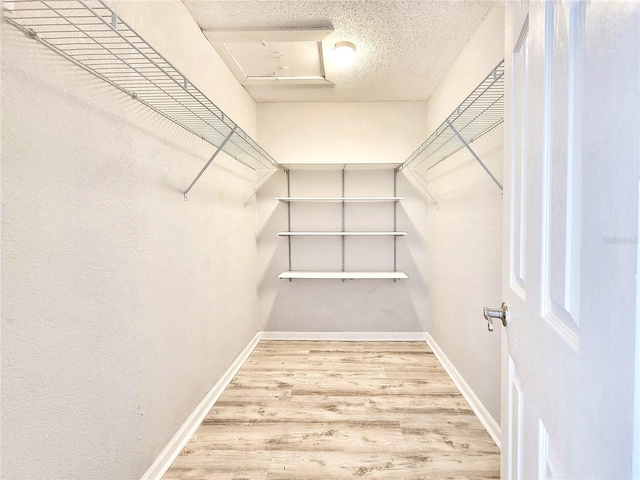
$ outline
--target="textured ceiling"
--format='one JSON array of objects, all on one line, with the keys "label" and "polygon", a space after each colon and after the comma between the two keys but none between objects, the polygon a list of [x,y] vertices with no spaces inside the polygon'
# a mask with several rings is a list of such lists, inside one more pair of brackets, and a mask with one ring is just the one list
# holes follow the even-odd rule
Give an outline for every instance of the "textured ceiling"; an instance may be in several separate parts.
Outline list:
[{"label": "textured ceiling", "polygon": [[356,44],[358,56],[355,65],[347,70],[338,70],[335,86],[311,85],[245,86],[256,102],[363,101],[396,101],[427,100],[492,6],[492,2],[479,0],[455,1],[434,0],[422,1],[389,0],[385,1],[362,0],[340,1],[310,0],[252,0],[248,1],[194,0],[182,0],[202,30],[230,31],[245,30],[272,30],[280,28],[303,28],[334,27],[336,41],[347,40]]}]

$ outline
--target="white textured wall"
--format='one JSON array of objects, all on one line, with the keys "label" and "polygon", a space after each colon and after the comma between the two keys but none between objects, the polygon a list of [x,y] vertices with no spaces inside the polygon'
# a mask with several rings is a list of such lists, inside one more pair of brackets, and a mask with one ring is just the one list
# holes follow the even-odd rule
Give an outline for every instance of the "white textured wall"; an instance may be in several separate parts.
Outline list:
[{"label": "white textured wall", "polygon": [[[499,307],[501,303],[502,198],[500,190],[466,150],[461,150],[426,174],[428,188],[438,201],[439,207],[430,204],[428,215],[428,260],[430,300],[429,305],[430,333],[496,420],[500,421],[500,337],[503,329],[497,324],[493,333],[489,333],[481,311],[484,306]],[[436,129],[445,119],[504,57],[504,11],[501,5],[496,4],[484,20],[428,103],[428,123],[430,132]],[[501,127],[487,134],[473,144],[473,148],[498,179],[502,178],[503,136]]]},{"label": "white textured wall", "polygon": [[[221,158],[205,173],[185,203],[182,194],[212,152],[212,147],[4,24],[2,33],[2,479],[131,479],[140,477],[191,412],[258,330],[256,282],[255,206],[243,207],[255,184],[255,173],[227,158]],[[135,17],[134,25],[163,53],[180,56],[179,67],[249,132],[255,131],[255,111],[253,103],[223,70],[217,71],[219,60],[178,0],[169,2],[123,3],[121,15]]]},{"label": "white textured wall", "polygon": [[[287,178],[277,172],[258,193],[258,247],[259,253],[258,286],[262,327],[266,331],[402,332],[425,332],[427,325],[426,267],[426,201],[422,190],[402,175],[397,176],[397,193],[407,198],[397,205],[397,229],[409,234],[397,240],[397,266],[411,277],[397,282],[386,280],[295,280],[291,282],[277,279],[278,274],[288,269],[287,238],[276,236],[277,231],[287,230],[287,206],[273,200],[273,196],[287,196]],[[259,141],[281,162],[312,163],[342,162],[373,163],[401,161],[413,151],[426,135],[425,103],[297,103],[293,104],[258,104]],[[314,269],[341,269],[341,240],[337,238],[292,238],[293,270]],[[393,251],[391,238],[351,238],[346,239],[346,268],[357,270],[393,269]],[[291,174],[291,195],[296,196],[341,195],[341,170],[320,171],[294,170]],[[292,230],[341,229],[341,206],[337,204],[294,204],[292,208]],[[345,179],[346,195],[392,195],[394,174],[391,169],[383,170],[347,170]],[[346,208],[346,230],[368,229],[393,230],[393,208],[391,204],[364,205],[348,204]]]}]

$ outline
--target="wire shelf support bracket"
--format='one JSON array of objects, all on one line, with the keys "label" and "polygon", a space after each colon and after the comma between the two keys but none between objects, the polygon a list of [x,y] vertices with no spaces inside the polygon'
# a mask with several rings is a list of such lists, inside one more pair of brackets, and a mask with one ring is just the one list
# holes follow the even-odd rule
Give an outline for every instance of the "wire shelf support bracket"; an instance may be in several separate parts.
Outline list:
[{"label": "wire shelf support bracket", "polygon": [[253,170],[278,168],[286,173],[286,169],[281,165],[214,103],[137,33],[101,0],[11,0],[11,9],[5,6],[4,19],[28,36],[140,102],[164,117],[216,147],[216,155],[221,151]]},{"label": "wire shelf support bracket", "polygon": [[410,176],[416,178],[417,182],[423,190],[424,190],[428,197],[433,203],[437,208],[439,206],[438,202],[435,197],[431,194],[427,187],[426,182],[426,180],[420,175],[418,171],[413,171],[415,172],[411,175],[410,175],[405,172],[405,175],[409,177]]},{"label": "wire shelf support bracket", "polygon": [[504,61],[502,61],[445,120],[411,155],[404,163],[397,167],[396,174],[408,168],[415,171],[423,163],[427,165],[426,171],[430,170],[461,149],[466,148],[501,190],[503,189],[501,184],[472,148],[470,144],[475,140],[499,125],[504,121]]},{"label": "wire shelf support bracket", "polygon": [[452,124],[447,121],[449,127],[481,166],[499,188],[502,192],[503,188],[502,185],[492,173],[486,165],[479,157],[469,144]]},{"label": "wire shelf support bracket", "polygon": [[[258,179],[256,187],[253,192],[245,202],[244,207],[246,208],[250,201],[256,196],[258,192],[262,187],[269,179],[278,169],[274,167],[267,171],[262,173],[262,177]],[[286,175],[289,173],[287,168],[286,170],[282,172]]]},{"label": "wire shelf support bracket", "polygon": [[195,178],[191,183],[184,193],[184,199],[187,200],[189,192],[210,165],[232,136],[235,132],[236,128],[234,127],[213,154]]}]

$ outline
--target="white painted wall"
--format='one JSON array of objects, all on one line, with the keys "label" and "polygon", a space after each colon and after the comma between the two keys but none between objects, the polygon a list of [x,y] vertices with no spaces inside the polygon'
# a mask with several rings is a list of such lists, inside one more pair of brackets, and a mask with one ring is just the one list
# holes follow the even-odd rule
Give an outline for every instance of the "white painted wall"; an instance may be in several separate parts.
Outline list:
[{"label": "white painted wall", "polygon": [[[256,283],[255,205],[242,206],[255,185],[255,173],[226,157],[215,162],[184,202],[182,193],[213,151],[212,147],[4,24],[2,37],[2,478],[124,479],[140,477],[207,392],[259,329]],[[222,64],[179,0],[160,2],[126,2],[118,7],[126,18],[181,69],[250,134],[255,133],[255,107]]]},{"label": "white painted wall", "polygon": [[[406,197],[397,207],[397,229],[409,232],[406,237],[398,239],[397,266],[411,277],[397,282],[386,280],[357,280],[343,282],[334,280],[299,280],[291,282],[277,279],[278,274],[289,268],[287,239],[277,236],[277,232],[287,230],[287,206],[273,200],[274,196],[287,196],[287,178],[277,172],[258,193],[258,287],[262,328],[267,331],[320,332],[425,332],[427,327],[426,250],[426,202],[423,190],[412,181],[401,175],[397,177],[397,193]],[[316,163],[339,162],[373,163],[398,162],[407,157],[426,136],[425,103],[296,103],[292,104],[258,104],[259,139],[262,145],[283,163]],[[292,262],[294,270],[313,269],[341,269],[341,239],[327,238],[292,238]],[[346,242],[346,268],[357,270],[393,269],[393,247],[391,238],[348,238]],[[341,195],[341,170],[314,171],[294,169],[291,174],[291,196]],[[337,204],[294,204],[292,208],[292,230],[341,229],[341,206]],[[345,195],[393,195],[393,169],[382,170],[347,170],[345,180]],[[349,204],[346,208],[346,229],[393,229],[393,205],[365,205]]]},{"label": "white painted wall", "polygon": [[[461,150],[426,174],[428,189],[440,203],[438,207],[430,203],[428,214],[428,265],[430,333],[498,423],[500,419],[500,338],[503,329],[497,324],[493,333],[489,333],[481,311],[484,306],[500,307],[501,301],[501,254],[502,200],[500,190],[466,150]],[[435,130],[444,120],[504,57],[504,8],[496,3],[428,102],[428,132]],[[474,142],[473,148],[498,179],[502,178],[503,136],[501,126]]]}]

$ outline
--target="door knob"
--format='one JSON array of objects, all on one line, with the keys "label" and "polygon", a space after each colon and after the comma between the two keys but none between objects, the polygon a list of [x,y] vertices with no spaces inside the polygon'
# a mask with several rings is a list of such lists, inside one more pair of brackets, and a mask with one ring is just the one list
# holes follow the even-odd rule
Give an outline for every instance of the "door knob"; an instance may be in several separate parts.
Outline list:
[{"label": "door knob", "polygon": [[493,332],[493,319],[500,319],[504,327],[506,327],[509,321],[509,313],[507,303],[503,302],[500,309],[492,309],[485,306],[483,310],[484,317],[488,323],[488,328],[489,332]]}]

